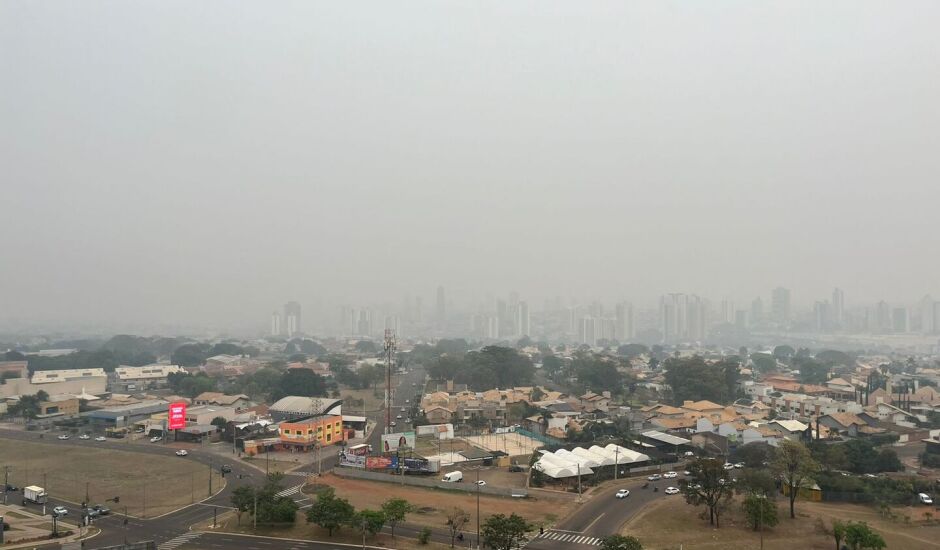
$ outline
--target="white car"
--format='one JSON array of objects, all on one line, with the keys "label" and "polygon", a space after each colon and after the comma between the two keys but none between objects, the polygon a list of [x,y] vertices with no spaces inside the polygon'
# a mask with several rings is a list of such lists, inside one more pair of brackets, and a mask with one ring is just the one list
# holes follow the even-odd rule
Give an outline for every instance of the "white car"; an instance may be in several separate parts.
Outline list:
[{"label": "white car", "polygon": [[722,467],[726,470],[730,470],[735,468],[734,464],[730,463],[725,463]]},{"label": "white car", "polygon": [[685,457],[692,457],[694,456],[694,452],[690,451],[686,451],[684,454]]},{"label": "white car", "polygon": [[626,489],[620,489],[614,496],[618,499],[622,499],[627,497],[630,495],[630,491]]},{"label": "white car", "polygon": [[648,481],[657,481],[663,478],[662,477],[660,474],[653,474],[647,477]]},{"label": "white car", "polygon": [[479,480],[475,483],[479,486],[486,486],[486,484],[487,484],[485,480]]},{"label": "white car", "polygon": [[53,515],[59,517],[68,515],[68,509],[63,506],[57,506],[53,508]]},{"label": "white car", "polygon": [[178,456],[187,456],[188,454],[187,450],[181,449],[175,452],[175,454]]},{"label": "white car", "polygon": [[674,471],[670,471],[663,474],[663,478],[670,479],[675,478],[679,475]]},{"label": "white car", "polygon": [[163,438],[159,436],[155,436],[150,438],[150,442],[152,443],[156,443],[161,441],[162,439]]},{"label": "white car", "polygon": [[919,493],[918,496],[919,500],[922,504],[931,505],[933,504],[932,498],[927,494],[925,493]]},{"label": "white car", "polygon": [[98,442],[102,442],[106,441],[106,437],[102,436],[98,436],[93,439]]},{"label": "white car", "polygon": [[665,494],[670,495],[674,495],[680,493],[680,491],[678,488],[669,486],[671,487],[668,487],[664,490]]},{"label": "white car", "polygon": [[67,440],[71,437],[70,436],[66,434],[62,434],[57,437],[58,440]]},{"label": "white car", "polygon": [[391,427],[395,427],[396,426],[396,422],[394,421],[393,420],[390,424]]},{"label": "white car", "polygon": [[87,434],[83,434],[79,436],[80,441],[81,440],[88,440],[92,438]]},{"label": "white car", "polygon": [[743,469],[745,466],[744,462],[734,463],[734,468],[739,469]]}]

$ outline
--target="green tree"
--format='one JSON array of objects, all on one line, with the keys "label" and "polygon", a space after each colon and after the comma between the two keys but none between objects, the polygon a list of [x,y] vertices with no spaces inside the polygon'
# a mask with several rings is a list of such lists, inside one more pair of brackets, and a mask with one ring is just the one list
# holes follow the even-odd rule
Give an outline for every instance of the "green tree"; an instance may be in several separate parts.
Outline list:
[{"label": "green tree", "polygon": [[208,353],[209,348],[204,344],[184,344],[173,351],[171,355],[171,361],[175,364],[188,367],[198,366],[204,363],[209,356]]},{"label": "green tree", "polygon": [[749,468],[758,468],[762,467],[764,462],[770,459],[772,448],[768,444],[760,442],[754,442],[738,447],[733,454],[735,461],[744,463]]},{"label": "green tree", "polygon": [[447,514],[445,524],[448,528],[451,539],[451,547],[454,547],[456,538],[463,530],[470,520],[470,514],[461,508],[457,507],[453,507]]},{"label": "green tree", "polygon": [[379,510],[370,510],[366,509],[356,513],[356,517],[353,521],[361,534],[367,533],[371,536],[376,536],[382,529],[386,522],[385,514]]},{"label": "green tree", "polygon": [[240,346],[236,344],[227,342],[221,342],[212,346],[212,348],[207,352],[207,356],[226,355],[240,356],[244,353],[244,349]]},{"label": "green tree", "polygon": [[839,520],[834,520],[832,526],[831,533],[835,540],[835,550],[841,550],[842,546],[842,543],[845,538],[847,530],[847,524]]},{"label": "green tree", "polygon": [[671,387],[674,401],[677,405],[682,403],[686,400],[708,400],[721,404],[732,401],[736,393],[739,374],[739,361],[731,359],[724,359],[716,363],[709,363],[699,356],[695,356],[688,358],[670,358],[665,363],[665,381]]},{"label": "green tree", "polygon": [[379,349],[377,345],[373,342],[369,340],[358,340],[355,345],[355,350],[360,353],[369,354],[374,354],[378,353]]},{"label": "green tree", "polygon": [[794,365],[800,370],[800,381],[805,384],[823,384],[828,380],[831,367],[809,358],[803,359],[794,359]]},{"label": "green tree", "polygon": [[533,527],[524,518],[513,513],[511,515],[497,514],[488,517],[482,525],[480,532],[486,545],[496,550],[510,550],[520,546],[527,541],[526,534]]},{"label": "green tree", "polygon": [[635,358],[645,354],[649,353],[649,349],[647,346],[640,344],[632,343],[619,346],[617,352],[617,354],[626,358],[629,359]]},{"label": "green tree", "polygon": [[228,423],[228,421],[224,417],[218,416],[211,420],[210,424],[217,427],[221,430],[225,429]]},{"label": "green tree", "polygon": [[272,399],[277,400],[289,395],[311,397],[326,396],[327,388],[325,380],[319,375],[308,369],[291,369],[282,375],[273,394]]},{"label": "green tree", "polygon": [[613,535],[602,538],[600,550],[642,550],[642,546],[640,542],[637,538],[630,536]]},{"label": "green tree", "polygon": [[432,530],[426,526],[422,528],[417,537],[419,544],[424,545],[428,544],[432,534]]},{"label": "green tree", "polygon": [[794,347],[787,345],[777,345],[773,350],[773,356],[778,360],[782,361],[786,361],[793,357],[795,353]]},{"label": "green tree", "polygon": [[697,458],[687,466],[690,475],[679,482],[687,503],[696,506],[704,505],[708,508],[710,525],[720,528],[720,514],[723,508],[733,498],[733,484],[729,479],[725,479],[726,474],[722,462],[711,458]]},{"label": "green tree", "polygon": [[400,498],[392,498],[385,501],[382,505],[382,510],[386,518],[386,522],[390,527],[393,539],[395,538],[395,529],[397,525],[404,521],[407,515],[415,510],[414,506],[404,499]]},{"label": "green tree", "polygon": [[777,508],[773,501],[764,494],[751,493],[746,496],[742,504],[743,509],[748,523],[754,531],[762,530],[763,526],[772,527],[778,524]]},{"label": "green tree", "polygon": [[617,394],[622,393],[622,375],[617,369],[616,364],[604,358],[592,354],[579,352],[572,362],[572,366],[579,383],[587,389],[597,392],[608,390]]},{"label": "green tree", "polygon": [[879,550],[886,547],[886,543],[880,534],[873,530],[864,522],[850,522],[845,529],[845,541],[852,550]]},{"label": "green tree", "polygon": [[819,472],[819,465],[813,458],[807,447],[801,443],[784,439],[777,448],[771,463],[771,470],[788,490],[790,517],[795,519],[795,501],[801,488],[808,486],[813,482],[813,477]]},{"label": "green tree", "polygon": [[332,536],[333,532],[357,519],[354,508],[346,499],[336,497],[334,489],[330,487],[325,489],[318,494],[316,500],[307,511],[306,515],[308,521],[328,530],[328,535]]},{"label": "green tree", "polygon": [[776,491],[776,485],[773,475],[762,466],[756,467],[748,467],[741,473],[735,483],[738,493],[766,495],[773,495]]},{"label": "green tree", "polygon": [[243,513],[253,511],[254,497],[254,488],[248,485],[237,487],[233,492],[231,498],[232,505],[235,509],[237,514],[237,523],[240,524],[240,520]]},{"label": "green tree", "polygon": [[767,373],[777,369],[777,364],[776,359],[771,355],[763,353],[755,353],[750,355],[750,358],[757,372],[762,373]]}]

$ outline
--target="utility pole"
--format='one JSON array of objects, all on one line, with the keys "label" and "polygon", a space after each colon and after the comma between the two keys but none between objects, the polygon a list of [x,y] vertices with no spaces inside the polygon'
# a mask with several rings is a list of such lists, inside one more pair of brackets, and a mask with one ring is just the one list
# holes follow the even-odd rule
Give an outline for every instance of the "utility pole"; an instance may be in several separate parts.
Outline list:
[{"label": "utility pole", "polygon": [[86,481],[86,487],[85,496],[85,500],[86,504],[90,504],[89,491],[89,483],[90,482]]},{"label": "utility pole", "polygon": [[580,463],[578,463],[578,503],[582,502],[582,497],[581,476],[581,472]]},{"label": "utility pole", "polygon": [[[9,472],[10,466],[6,465],[4,467],[4,477],[3,498],[3,502],[5,506],[7,503],[7,491],[9,479]],[[2,526],[0,526],[0,530],[2,530]]]},{"label": "utility pole", "polygon": [[43,474],[43,489],[46,493],[47,497],[43,499],[43,503],[42,516],[46,515],[46,501],[48,497],[49,491],[47,483],[47,477],[45,471]]},{"label": "utility pole", "polygon": [[615,447],[615,451],[614,478],[616,480],[618,479],[619,463],[619,445]]},{"label": "utility pole", "polygon": [[212,461],[211,458],[208,467],[208,496],[210,496],[211,498],[212,492]]},{"label": "utility pole", "polygon": [[477,486],[477,518],[477,548],[480,549],[480,494],[479,473],[479,469],[476,470]]},{"label": "utility pole", "polygon": [[257,488],[253,492],[254,509],[253,514],[253,532],[257,533],[256,532],[257,528]]},{"label": "utility pole", "polygon": [[384,404],[385,406],[385,434],[391,433],[391,368],[392,356],[396,346],[395,335],[393,329],[386,329],[384,337],[384,347],[386,358],[386,383]]}]

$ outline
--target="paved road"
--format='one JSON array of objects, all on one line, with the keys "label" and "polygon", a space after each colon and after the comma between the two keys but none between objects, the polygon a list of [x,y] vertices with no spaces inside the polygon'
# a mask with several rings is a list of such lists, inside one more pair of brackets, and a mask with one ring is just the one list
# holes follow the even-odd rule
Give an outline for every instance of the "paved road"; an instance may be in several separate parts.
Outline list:
[{"label": "paved road", "polygon": [[[555,528],[536,536],[526,547],[538,550],[553,550],[567,548],[574,546],[598,546],[603,537],[618,533],[623,524],[648,504],[656,499],[669,498],[682,498],[681,495],[667,495],[662,491],[669,486],[678,486],[677,479],[665,479],[655,482],[649,482],[649,488],[641,488],[648,480],[643,479],[612,483],[597,491],[579,508],[571,515],[558,524]],[[630,489],[630,495],[623,499],[616,499],[614,495],[620,489]]]},{"label": "paved road", "polygon": [[[101,534],[90,540],[86,545],[93,548],[143,540],[154,540],[161,550],[172,550],[187,543],[198,548],[213,547],[252,548],[256,545],[246,545],[246,538],[233,535],[201,534],[190,532],[188,527],[197,523],[208,523],[216,512],[221,513],[231,506],[231,493],[237,486],[258,484],[263,481],[264,474],[236,459],[227,460],[213,452],[194,449],[185,459],[216,467],[226,463],[232,467],[232,472],[226,475],[226,484],[222,490],[202,501],[157,518],[128,518],[126,525],[120,504],[101,503],[112,507],[112,514],[95,520],[95,525],[101,529]],[[176,448],[163,445],[110,440],[103,442],[73,438],[63,441],[47,433],[40,439],[40,433],[0,429],[0,439],[40,442],[55,445],[90,446],[158,456],[175,457]],[[401,407],[410,407],[406,400],[414,401],[415,394],[422,389],[425,377],[424,370],[416,367],[400,378],[399,390],[393,393],[393,417],[398,415]],[[257,548],[335,548],[330,542],[323,543],[307,542],[303,545],[287,542],[272,538],[257,538]],[[305,508],[309,505],[311,499],[298,490],[304,478],[288,475],[285,480],[286,493]],[[53,494],[47,506],[47,511],[59,504],[69,509],[68,521],[78,521],[82,515],[79,505],[55,499]],[[384,429],[384,411],[376,415],[376,426],[368,441],[376,449],[380,449],[380,439]],[[322,458],[322,470],[329,470],[337,464],[338,458],[334,452]],[[8,498],[13,504],[22,500],[22,493],[9,493]],[[212,538],[212,543],[192,542],[203,537]],[[41,506],[27,504],[33,511],[41,511]],[[406,428],[403,422],[396,419],[398,429]]]}]

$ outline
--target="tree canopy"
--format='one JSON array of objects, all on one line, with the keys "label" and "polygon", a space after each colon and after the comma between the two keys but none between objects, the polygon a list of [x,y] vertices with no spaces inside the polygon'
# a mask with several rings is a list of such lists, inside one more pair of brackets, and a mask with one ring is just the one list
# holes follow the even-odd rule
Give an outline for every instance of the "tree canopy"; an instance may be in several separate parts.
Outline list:
[{"label": "tree canopy", "polygon": [[480,532],[486,545],[496,550],[510,550],[518,547],[526,541],[526,532],[533,528],[524,518],[513,513],[511,515],[497,514],[488,517],[481,527]]},{"label": "tree canopy", "polygon": [[636,537],[619,535],[610,535],[602,539],[600,550],[642,550],[642,545]]},{"label": "tree canopy", "polygon": [[812,482],[814,476],[819,470],[819,465],[813,458],[809,450],[804,444],[784,439],[776,449],[771,465],[771,470],[788,490],[788,494],[790,509],[790,517],[795,519],[795,501],[801,488]]},{"label": "tree canopy", "polygon": [[329,537],[343,526],[351,524],[356,518],[354,507],[345,499],[336,496],[333,487],[328,487],[318,493],[316,500],[307,511],[306,516],[308,521],[328,530]]},{"label": "tree canopy", "polygon": [[709,400],[723,405],[733,400],[737,389],[740,363],[735,359],[725,359],[713,364],[707,362],[699,356],[694,356],[689,358],[670,358],[665,363],[665,380],[671,388],[675,404],[680,405],[686,400]]},{"label": "tree canopy", "polygon": [[289,395],[312,397],[327,396],[327,386],[326,382],[322,377],[310,370],[301,368],[302,369],[291,369],[282,375],[272,395],[272,400],[277,400]]}]

